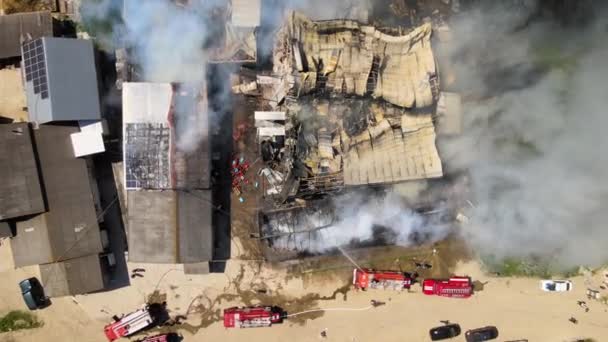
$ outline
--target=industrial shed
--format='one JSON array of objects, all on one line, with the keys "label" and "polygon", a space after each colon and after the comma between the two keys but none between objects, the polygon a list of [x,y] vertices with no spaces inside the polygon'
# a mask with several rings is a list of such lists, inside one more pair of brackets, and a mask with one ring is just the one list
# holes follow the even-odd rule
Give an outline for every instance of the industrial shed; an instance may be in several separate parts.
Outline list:
[{"label": "industrial shed", "polygon": [[300,95],[316,91],[327,91],[339,94],[364,96],[369,95],[395,105],[408,108],[421,108],[431,106],[439,95],[437,71],[430,41],[432,30],[431,24],[424,24],[403,35],[385,33],[371,26],[363,25],[351,20],[312,21],[299,13],[293,12],[285,26],[277,33],[273,59],[275,73],[287,78],[287,74],[295,73],[296,78],[292,85]]},{"label": "industrial shed", "polygon": [[141,191],[127,191],[129,260],[137,262],[152,263],[194,263],[212,260],[213,241],[212,218],[213,213],[211,191],[207,190],[179,191]]},{"label": "industrial shed", "polygon": [[93,254],[97,255],[103,250],[98,222],[96,215],[86,162],[73,156],[70,134],[78,131],[77,127],[63,126],[49,126],[45,125],[34,131],[40,166],[40,172],[48,203],[48,211],[27,220],[17,222],[17,234],[11,241],[13,255],[16,267],[47,263],[87,256]]},{"label": "industrial shed", "polygon": [[44,37],[53,37],[53,26],[51,13],[46,10],[41,12],[37,12],[19,13],[7,15],[0,15],[0,59],[17,57],[21,56],[21,45],[22,41]]},{"label": "industrial shed", "polygon": [[26,122],[17,124],[0,124],[0,131],[0,176],[0,220],[3,220],[41,213],[46,210],[37,168],[36,157],[34,153],[31,128]]},{"label": "industrial shed", "polygon": [[101,114],[93,43],[89,40],[65,38],[45,37],[25,42],[22,47],[23,64],[25,71],[25,88],[28,106],[29,121],[41,124],[52,122],[59,122],[83,120],[100,120]]},{"label": "industrial shed", "polygon": [[[203,263],[212,260],[213,244],[213,229],[212,222],[213,210],[210,174],[210,138],[206,94],[190,91],[168,83],[123,83],[124,181],[126,192],[129,256],[129,260],[146,263],[175,263],[186,264]],[[202,267],[193,267],[199,271]]]}]

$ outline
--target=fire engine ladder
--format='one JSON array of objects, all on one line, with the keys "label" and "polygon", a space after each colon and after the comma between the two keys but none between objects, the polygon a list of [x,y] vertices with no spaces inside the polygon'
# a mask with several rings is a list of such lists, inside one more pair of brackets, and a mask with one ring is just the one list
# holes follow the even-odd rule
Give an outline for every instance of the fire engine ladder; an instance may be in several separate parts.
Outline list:
[{"label": "fire engine ladder", "polygon": [[260,327],[266,327],[271,325],[271,321],[270,318],[266,317],[264,318],[255,318],[253,319],[240,321],[240,326],[241,328]]}]

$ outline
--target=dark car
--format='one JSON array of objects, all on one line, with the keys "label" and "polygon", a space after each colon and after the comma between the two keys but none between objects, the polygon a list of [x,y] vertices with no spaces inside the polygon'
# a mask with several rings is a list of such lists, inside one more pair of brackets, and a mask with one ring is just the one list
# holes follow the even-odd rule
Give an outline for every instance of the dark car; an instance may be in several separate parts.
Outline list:
[{"label": "dark car", "polygon": [[429,332],[432,341],[436,341],[441,340],[452,338],[458,336],[461,332],[461,327],[457,324],[448,324],[443,326],[432,328]]},{"label": "dark car", "polygon": [[465,333],[466,341],[469,342],[481,342],[490,340],[494,339],[498,337],[498,329],[493,326],[488,326],[486,327],[470,330]]},{"label": "dark car", "polygon": [[34,277],[21,281],[19,284],[23,298],[27,306],[30,310],[34,310],[42,308],[48,306],[49,302],[47,298],[44,293],[44,289],[38,279]]}]

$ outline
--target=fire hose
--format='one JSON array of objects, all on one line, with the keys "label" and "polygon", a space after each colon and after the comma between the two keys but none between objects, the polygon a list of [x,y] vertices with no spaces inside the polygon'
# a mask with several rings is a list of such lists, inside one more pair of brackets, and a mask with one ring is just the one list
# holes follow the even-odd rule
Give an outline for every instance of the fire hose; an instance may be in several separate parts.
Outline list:
[{"label": "fire hose", "polygon": [[308,313],[316,312],[335,311],[365,311],[375,307],[374,305],[372,305],[362,308],[334,308],[316,309],[304,311],[286,315],[283,317],[287,318]]}]

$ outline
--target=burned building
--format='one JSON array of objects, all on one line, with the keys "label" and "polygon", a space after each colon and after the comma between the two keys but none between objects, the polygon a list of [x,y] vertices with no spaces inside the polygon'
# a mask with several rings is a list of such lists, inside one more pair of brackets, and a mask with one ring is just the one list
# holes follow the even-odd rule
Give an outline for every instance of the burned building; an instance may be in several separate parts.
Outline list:
[{"label": "burned building", "polygon": [[11,184],[16,197],[20,192],[24,199],[17,211],[9,204],[14,201],[9,197],[3,204],[1,215],[13,217],[11,221],[16,227],[16,234],[11,239],[11,249],[16,267],[40,264],[41,275],[49,296],[62,296],[86,293],[104,289],[106,280],[103,268],[104,250],[109,246],[104,246],[98,219],[87,162],[82,159],[75,158],[71,142],[71,134],[79,131],[77,127],[44,125],[33,131],[29,124],[7,124],[0,126],[1,146],[13,146],[15,152],[23,152],[20,156],[7,165],[11,166],[6,184]]},{"label": "burned building", "polygon": [[[312,239],[326,229],[336,229],[331,217],[331,204],[316,205],[326,200],[326,195],[349,191],[365,186],[376,186],[443,177],[443,168],[435,143],[435,107],[440,94],[438,73],[431,45],[432,26],[426,23],[407,32],[394,32],[389,29],[380,29],[351,20],[312,21],[297,13],[291,13],[277,34],[274,48],[272,73],[253,77],[241,73],[240,83],[233,87],[233,92],[260,97],[274,112],[255,112],[255,119],[264,166],[260,172],[266,200],[260,216],[260,237],[270,245],[301,250],[308,236]],[[267,113],[283,113],[281,117]]]},{"label": "burned building", "polygon": [[123,122],[124,180],[126,195],[129,255],[131,261],[150,263],[179,263],[188,264],[209,262],[212,258],[213,238],[212,222],[213,206],[210,174],[209,123],[206,94],[167,83],[123,83]]}]

